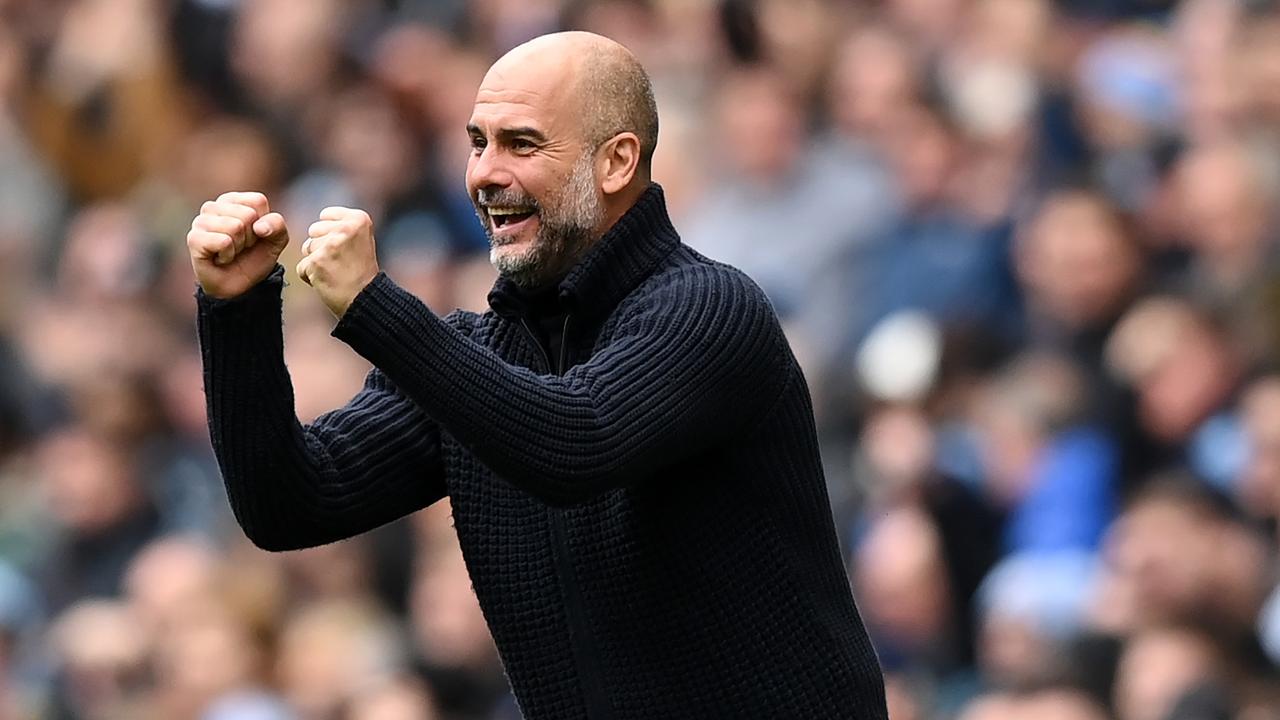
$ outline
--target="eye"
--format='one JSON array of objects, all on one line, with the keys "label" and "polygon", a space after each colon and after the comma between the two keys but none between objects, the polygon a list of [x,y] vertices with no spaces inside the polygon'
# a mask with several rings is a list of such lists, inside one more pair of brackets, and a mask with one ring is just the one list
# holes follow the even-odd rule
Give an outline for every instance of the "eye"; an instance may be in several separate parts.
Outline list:
[{"label": "eye", "polygon": [[474,153],[479,154],[486,147],[487,141],[482,136],[474,135],[471,138],[471,147]]},{"label": "eye", "polygon": [[522,138],[512,139],[511,146],[514,151],[521,153],[526,153],[536,149],[536,145],[528,139]]}]

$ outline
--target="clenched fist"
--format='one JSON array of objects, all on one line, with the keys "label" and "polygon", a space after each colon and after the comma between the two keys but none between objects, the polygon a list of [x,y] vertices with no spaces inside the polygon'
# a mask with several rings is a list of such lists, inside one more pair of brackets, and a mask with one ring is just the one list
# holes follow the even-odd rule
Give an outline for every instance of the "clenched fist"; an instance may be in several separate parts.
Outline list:
[{"label": "clenched fist", "polygon": [[283,216],[270,211],[267,199],[263,194],[255,192],[229,192],[203,204],[187,236],[187,242],[195,275],[205,294],[218,298],[231,298],[244,293],[270,274],[279,256],[288,243],[288,235]]},{"label": "clenched fist", "polygon": [[301,247],[303,258],[297,266],[297,273],[302,280],[313,287],[334,315],[341,318],[357,295],[372,281],[379,271],[370,215],[361,210],[341,207],[328,207],[321,212],[318,220],[308,228],[308,238]]}]

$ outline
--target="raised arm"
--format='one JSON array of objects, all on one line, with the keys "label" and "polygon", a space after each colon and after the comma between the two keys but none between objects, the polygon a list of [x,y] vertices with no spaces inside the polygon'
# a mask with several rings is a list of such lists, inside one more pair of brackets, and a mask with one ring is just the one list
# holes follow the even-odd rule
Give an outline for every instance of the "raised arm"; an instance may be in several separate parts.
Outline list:
[{"label": "raised arm", "polygon": [[381,372],[371,372],[362,391],[346,406],[304,427],[295,417],[292,387],[283,357],[280,295],[284,272],[275,262],[289,240],[283,217],[270,211],[266,197],[257,192],[231,192],[204,204],[186,239],[198,283],[198,319],[211,438],[235,515],[249,538],[264,549],[283,550],[319,545],[363,532],[425,506],[444,495],[437,426],[414,403],[401,396]]},{"label": "raised arm", "polygon": [[608,347],[562,376],[542,375],[508,364],[429,313],[417,299],[380,274],[353,301],[334,332],[374,364],[475,455],[510,482],[551,503],[571,504],[648,476],[663,465],[673,463],[747,431],[766,415],[796,371],[776,318],[763,293],[740,273],[710,265],[683,270],[662,281],[621,323]]},{"label": "raised arm", "polygon": [[293,389],[283,359],[280,297],[282,269],[247,293],[232,300],[218,300],[199,293],[199,328],[211,438],[235,516],[249,538],[265,550],[286,550],[314,546],[356,535],[429,505],[445,494],[437,426],[417,405],[399,393],[382,372],[371,370],[361,391],[344,407],[321,416],[311,425],[301,425],[295,416]]}]

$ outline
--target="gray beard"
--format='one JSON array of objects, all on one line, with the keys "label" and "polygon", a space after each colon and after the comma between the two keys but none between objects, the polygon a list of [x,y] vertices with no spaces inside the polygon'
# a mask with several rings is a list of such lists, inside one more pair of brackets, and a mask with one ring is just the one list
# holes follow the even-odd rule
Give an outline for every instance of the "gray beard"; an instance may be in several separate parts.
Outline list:
[{"label": "gray beard", "polygon": [[[604,217],[603,201],[595,184],[592,153],[585,151],[574,166],[563,189],[544,204],[539,204],[523,194],[507,190],[492,192],[481,189],[475,201],[477,214],[489,238],[491,249],[491,261],[501,276],[507,278],[520,288],[526,290],[540,289],[558,280],[573,267],[594,241],[596,229]],[[525,205],[537,208],[539,225],[534,240],[525,252],[517,254],[499,254],[490,218],[484,209],[485,205]]]}]

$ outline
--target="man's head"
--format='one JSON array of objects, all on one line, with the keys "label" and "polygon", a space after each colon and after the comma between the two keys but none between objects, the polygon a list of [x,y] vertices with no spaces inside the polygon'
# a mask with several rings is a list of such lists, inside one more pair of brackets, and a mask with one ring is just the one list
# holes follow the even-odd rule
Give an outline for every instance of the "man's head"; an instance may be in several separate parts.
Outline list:
[{"label": "man's head", "polygon": [[560,278],[635,201],[647,186],[657,134],[657,114],[649,79],[635,57],[621,45],[600,36],[578,31],[541,36],[510,51],[493,65],[482,81],[468,128],[472,150],[466,174],[467,187],[491,242],[491,257],[499,272],[525,287],[540,287]]}]

